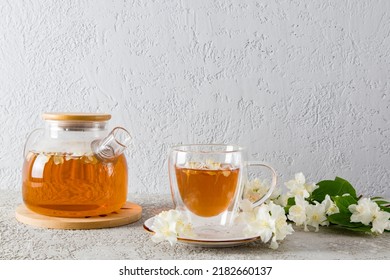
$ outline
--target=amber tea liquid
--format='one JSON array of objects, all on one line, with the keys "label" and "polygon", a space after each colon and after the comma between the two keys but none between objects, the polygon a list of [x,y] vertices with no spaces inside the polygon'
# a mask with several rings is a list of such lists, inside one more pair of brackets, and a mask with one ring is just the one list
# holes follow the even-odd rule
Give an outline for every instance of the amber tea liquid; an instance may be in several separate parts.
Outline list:
[{"label": "amber tea liquid", "polygon": [[44,215],[68,217],[78,217],[93,216],[107,214],[120,209],[126,201],[127,193],[127,163],[124,155],[119,156],[114,162],[101,162],[93,155],[74,156],[71,154],[51,154],[30,152],[25,161],[23,168],[23,198],[26,206],[33,211]]},{"label": "amber tea liquid", "polygon": [[215,170],[178,167],[176,166],[175,170],[179,191],[182,199],[187,208],[196,215],[204,217],[209,217],[216,216],[225,211],[231,203],[235,195],[239,173],[239,169],[229,168],[219,169]]}]

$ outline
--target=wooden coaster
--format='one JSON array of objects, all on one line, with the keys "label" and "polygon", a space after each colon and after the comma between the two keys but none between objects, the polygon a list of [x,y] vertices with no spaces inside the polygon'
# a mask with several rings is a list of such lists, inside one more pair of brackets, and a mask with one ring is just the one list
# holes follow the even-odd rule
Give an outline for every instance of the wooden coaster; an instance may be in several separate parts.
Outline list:
[{"label": "wooden coaster", "polygon": [[96,216],[85,218],[76,218],[54,217],[42,215],[31,211],[23,204],[17,207],[15,215],[17,220],[22,223],[43,228],[62,229],[92,229],[116,227],[132,223],[138,221],[142,215],[142,207],[136,204],[127,201],[126,204],[119,210],[108,215]]}]

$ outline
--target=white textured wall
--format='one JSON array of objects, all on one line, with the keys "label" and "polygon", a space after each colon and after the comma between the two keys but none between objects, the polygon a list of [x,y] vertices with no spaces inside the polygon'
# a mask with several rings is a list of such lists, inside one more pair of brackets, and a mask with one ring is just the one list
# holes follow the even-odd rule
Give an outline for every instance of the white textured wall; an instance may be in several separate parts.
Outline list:
[{"label": "white textured wall", "polygon": [[249,147],[253,157],[271,162],[284,180],[301,170],[313,181],[340,176],[349,180],[364,194],[390,195],[390,1],[359,0],[245,1],[234,0],[170,1],[8,1],[0,0],[0,169],[1,189],[19,189],[21,184],[22,149],[27,131],[42,125],[40,114],[46,111],[95,111],[113,113],[112,125],[120,124],[130,129],[134,137],[133,148],[127,153],[129,164],[130,192],[169,193],[166,160],[169,147],[178,143],[237,143]]}]

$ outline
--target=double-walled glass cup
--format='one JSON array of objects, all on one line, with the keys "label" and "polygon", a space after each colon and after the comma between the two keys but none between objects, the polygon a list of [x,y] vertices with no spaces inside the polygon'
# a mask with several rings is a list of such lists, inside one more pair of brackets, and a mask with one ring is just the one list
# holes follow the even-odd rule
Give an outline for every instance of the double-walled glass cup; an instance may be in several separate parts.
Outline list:
[{"label": "double-walled glass cup", "polygon": [[242,198],[245,184],[248,178],[248,167],[266,167],[272,172],[272,183],[266,195],[253,203],[254,208],[260,205],[269,198],[276,184],[276,174],[273,168],[264,163],[248,161],[245,148],[233,145],[219,145],[211,144],[209,145],[185,145],[173,147],[169,156],[169,172],[171,192],[172,198],[176,209],[184,212],[187,216],[194,227],[208,229],[212,228],[217,232],[226,230],[226,227],[234,225],[239,209],[239,204]]}]

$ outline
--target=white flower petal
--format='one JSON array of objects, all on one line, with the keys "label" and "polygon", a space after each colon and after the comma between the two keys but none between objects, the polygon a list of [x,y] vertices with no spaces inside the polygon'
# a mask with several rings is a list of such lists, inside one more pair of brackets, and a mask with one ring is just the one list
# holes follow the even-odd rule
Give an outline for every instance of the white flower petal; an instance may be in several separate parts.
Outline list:
[{"label": "white flower petal", "polygon": [[277,199],[273,200],[274,203],[283,207],[286,207],[288,203],[288,198],[289,198],[287,194],[281,194]]},{"label": "white flower petal", "polygon": [[272,249],[276,250],[279,246],[279,245],[276,240],[274,236],[272,239],[269,247]]},{"label": "white flower petal", "polygon": [[321,204],[323,204],[325,208],[325,211],[327,215],[331,215],[337,213],[339,213],[339,210],[335,203],[331,200],[330,196],[327,194]]},{"label": "white flower petal", "polygon": [[372,232],[381,234],[385,231],[384,230],[388,229],[390,225],[390,220],[389,222],[390,217],[390,213],[383,211],[378,211],[375,215],[375,216],[372,223],[372,228],[371,230]]},{"label": "white flower petal", "polygon": [[348,208],[351,213],[352,213],[351,218],[351,222],[360,222],[364,224],[364,225],[368,225],[374,220],[375,214],[376,213],[380,210],[379,206],[368,198],[362,198],[358,201],[358,205],[354,204],[349,206]]},{"label": "white flower petal", "polygon": [[183,235],[190,236],[193,234],[191,225],[187,221],[180,211],[174,210],[170,210],[168,211],[164,211],[155,217],[153,224],[150,228],[156,233],[152,237],[152,241],[157,242],[168,241],[173,246],[177,241],[177,235]]},{"label": "white flower petal", "polygon": [[305,177],[302,172],[295,174],[295,180],[297,183],[302,185],[305,184]]},{"label": "white flower petal", "polygon": [[306,225],[306,207],[309,205],[305,198],[301,196],[295,196],[295,205],[291,206],[289,210],[289,214],[288,216],[289,220],[290,220],[296,223],[296,225],[300,226],[301,225]]},{"label": "white flower petal", "polygon": [[315,228],[315,232],[319,230],[319,225],[325,225],[327,222],[327,220],[325,212],[325,205],[319,203],[315,205],[311,205],[307,206],[306,211],[307,220],[306,218],[306,224]]},{"label": "white flower petal", "polygon": [[239,208],[244,212],[252,212],[253,210],[253,203],[248,199],[243,199],[240,203]]},{"label": "white flower petal", "polygon": [[302,225],[305,223],[306,219],[306,214],[305,209],[300,206],[301,205],[292,205],[289,210],[288,219],[292,221],[298,226]]},{"label": "white flower petal", "polygon": [[307,192],[310,194],[316,189],[319,187],[313,183],[309,183],[311,184],[304,184],[304,186]]}]

